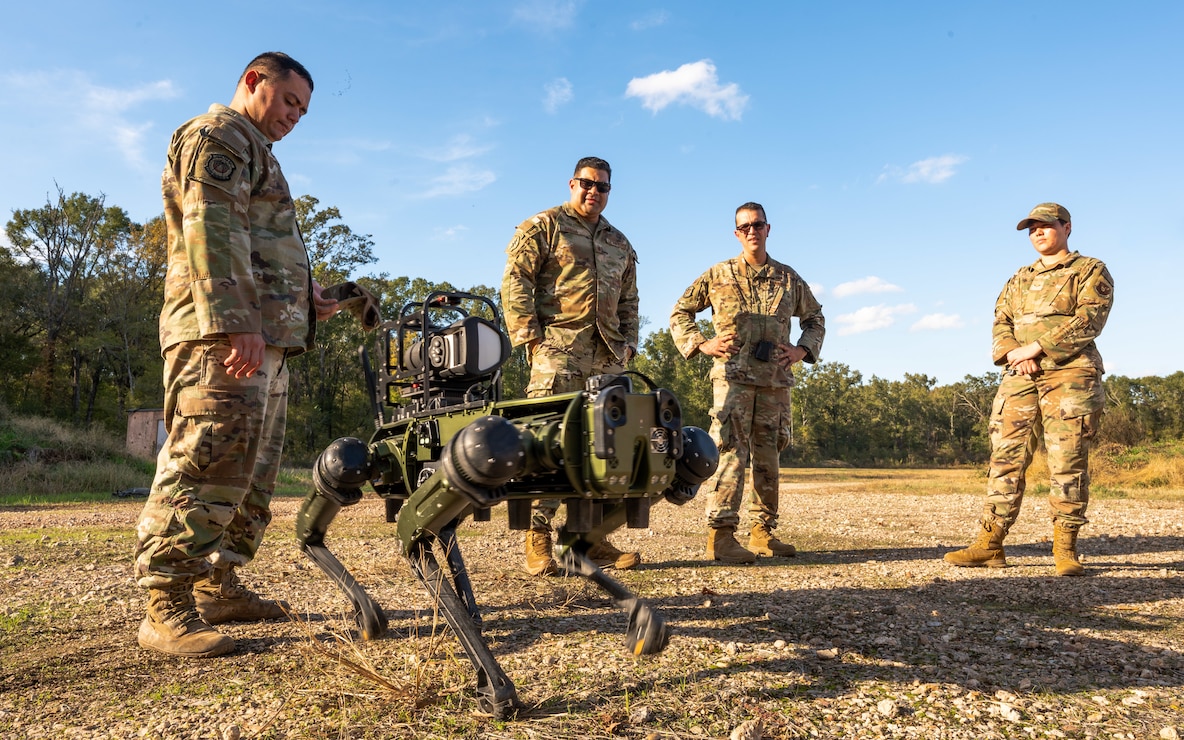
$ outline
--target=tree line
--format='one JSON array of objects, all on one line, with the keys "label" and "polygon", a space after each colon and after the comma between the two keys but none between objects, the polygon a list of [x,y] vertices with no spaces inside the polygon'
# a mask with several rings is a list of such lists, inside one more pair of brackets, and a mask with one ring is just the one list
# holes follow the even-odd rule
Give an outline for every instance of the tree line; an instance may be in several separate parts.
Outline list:
[{"label": "tree line", "polygon": [[[128,411],[163,405],[157,324],[167,267],[167,235],[162,215],[139,225],[101,195],[66,194],[59,186],[42,207],[15,210],[4,228],[9,244],[0,246],[0,400],[10,411],[125,432]],[[943,386],[927,375],[907,374],[902,382],[870,377],[839,362],[797,367],[789,445],[782,463],[804,465],[838,461],[858,466],[982,463],[989,452],[987,425],[999,376],[992,372]],[[358,356],[358,347],[372,343],[355,320],[338,318],[319,324],[316,348],[290,361],[288,462],[308,465],[328,442],[345,434],[367,438],[375,423]],[[316,198],[305,195],[296,201],[299,225],[307,243],[314,276],[324,286],[352,278],[378,296],[385,318],[393,318],[406,303],[424,298],[432,290],[457,290],[457,286],[417,278],[359,271],[376,262],[371,237],[354,233],[335,207],[322,207]],[[1184,371],[1164,377],[1106,377],[1107,405],[1101,440],[1129,446],[1184,438]],[[678,352],[667,328],[646,335],[630,368],[675,393],[682,403],[684,423],[708,427],[711,403],[710,358],[701,355],[686,361]],[[505,398],[521,397],[529,372],[521,349],[516,349],[503,371]],[[461,289],[498,301],[497,287],[478,285]],[[710,338],[711,325],[704,319],[700,326]]]}]

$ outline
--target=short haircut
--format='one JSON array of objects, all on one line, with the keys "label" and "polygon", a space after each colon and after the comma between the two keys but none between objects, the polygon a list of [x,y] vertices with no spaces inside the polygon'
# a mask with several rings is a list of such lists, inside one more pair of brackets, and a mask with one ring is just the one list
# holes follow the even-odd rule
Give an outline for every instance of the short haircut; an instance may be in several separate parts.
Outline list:
[{"label": "short haircut", "polygon": [[735,214],[737,215],[742,211],[759,211],[761,214],[761,218],[767,222],[768,218],[764,208],[761,204],[749,201],[736,208]]},{"label": "short haircut", "polygon": [[573,176],[577,175],[581,169],[587,167],[606,172],[609,176],[611,182],[611,168],[608,162],[598,157],[584,157],[577,162],[574,169]]},{"label": "short haircut", "polygon": [[277,80],[284,79],[290,73],[295,73],[304,79],[309,84],[310,93],[314,87],[313,79],[307,69],[301,64],[283,52],[265,52],[254,58],[246,67],[240,77],[240,83],[250,69],[262,71],[265,77],[270,76]]}]

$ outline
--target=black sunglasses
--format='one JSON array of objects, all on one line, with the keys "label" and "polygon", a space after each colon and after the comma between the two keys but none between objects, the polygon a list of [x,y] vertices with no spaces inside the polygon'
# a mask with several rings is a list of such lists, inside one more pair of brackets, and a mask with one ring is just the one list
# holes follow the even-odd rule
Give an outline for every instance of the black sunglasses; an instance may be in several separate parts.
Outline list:
[{"label": "black sunglasses", "polygon": [[608,193],[611,189],[611,184],[607,182],[596,181],[583,178],[574,178],[580,185],[583,190],[590,190],[595,188],[598,193]]},{"label": "black sunglasses", "polygon": [[761,221],[760,220],[749,223],[735,225],[736,230],[745,233],[749,233],[749,231],[754,229],[759,231],[769,224],[765,221]]}]

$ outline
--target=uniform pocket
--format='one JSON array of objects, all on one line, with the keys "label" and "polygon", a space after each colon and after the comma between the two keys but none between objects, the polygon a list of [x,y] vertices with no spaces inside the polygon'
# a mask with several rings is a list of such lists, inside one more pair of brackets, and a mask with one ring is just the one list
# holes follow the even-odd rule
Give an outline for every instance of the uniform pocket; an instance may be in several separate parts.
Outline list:
[{"label": "uniform pocket", "polygon": [[1066,381],[1059,394],[1058,405],[1058,416],[1062,419],[1069,419],[1099,415],[1105,405],[1105,389],[1099,378],[1092,374]]},{"label": "uniform pocket", "polygon": [[182,472],[192,477],[212,479],[245,479],[249,471],[247,456],[258,405],[258,389],[252,387],[225,389],[202,386],[193,386],[181,390],[178,395],[176,423],[180,422],[178,451],[185,460]]},{"label": "uniform pocket", "polygon": [[734,425],[731,418],[730,410],[726,408],[712,414],[712,423],[711,436],[721,451],[727,449],[734,447]]},{"label": "uniform pocket", "polygon": [[777,448],[779,452],[783,451],[789,446],[790,440],[790,433],[792,422],[792,411],[787,411],[781,414],[777,437]]}]

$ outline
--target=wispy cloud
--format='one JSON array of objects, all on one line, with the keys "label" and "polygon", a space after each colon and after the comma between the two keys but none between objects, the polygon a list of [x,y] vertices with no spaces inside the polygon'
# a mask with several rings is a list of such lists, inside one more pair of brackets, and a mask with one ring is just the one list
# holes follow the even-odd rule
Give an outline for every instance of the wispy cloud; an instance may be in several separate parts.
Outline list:
[{"label": "wispy cloud", "polygon": [[959,314],[948,314],[936,313],[924,316],[910,326],[909,332],[930,331],[952,329],[958,329],[964,327],[964,323]]},{"label": "wispy cloud", "polygon": [[815,297],[822,296],[826,292],[824,286],[819,283],[808,283],[811,291]]},{"label": "wispy cloud", "polygon": [[467,226],[457,224],[449,227],[435,227],[433,234],[432,239],[438,241],[452,241],[468,230]]},{"label": "wispy cloud", "polygon": [[841,283],[834,288],[833,295],[837,298],[841,298],[860,294],[894,292],[901,292],[903,288],[874,276],[868,276],[858,280]]},{"label": "wispy cloud", "polygon": [[132,117],[134,109],[147,102],[177,98],[180,92],[170,80],[164,80],[123,88],[108,87],[96,84],[84,73],[79,71],[54,71],[25,74],[11,74],[0,77],[0,94],[15,107],[23,100],[67,124],[75,139],[106,144],[120,153],[127,163],[134,168],[157,167],[157,162],[149,163],[144,150],[144,141],[155,125],[153,121]]},{"label": "wispy cloud", "polygon": [[669,13],[664,10],[655,10],[642,17],[632,21],[629,25],[630,29],[634,31],[641,31],[664,25],[669,20]]},{"label": "wispy cloud", "polygon": [[573,87],[569,80],[563,77],[559,77],[544,86],[545,95],[543,105],[544,109],[550,114],[556,113],[559,108],[573,99]]},{"label": "wispy cloud", "polygon": [[968,156],[948,154],[943,156],[932,157],[915,162],[903,169],[894,165],[887,165],[877,180],[878,183],[890,180],[896,180],[908,184],[920,183],[925,184],[937,184],[945,181],[956,175],[958,166],[970,160]]},{"label": "wispy cloud", "polygon": [[898,316],[913,313],[917,310],[913,304],[902,304],[893,306],[881,305],[863,307],[854,312],[841,315],[837,317],[836,322],[839,326],[838,335],[848,335],[883,329],[890,327],[894,324]]},{"label": "wispy cloud", "polygon": [[526,0],[517,4],[512,11],[513,18],[518,21],[542,31],[564,30],[571,27],[575,24],[575,20],[583,0]]},{"label": "wispy cloud", "polygon": [[423,152],[424,158],[437,162],[453,162],[478,156],[490,150],[493,146],[475,144],[471,135],[461,134],[454,137],[441,147]]},{"label": "wispy cloud", "polygon": [[685,64],[673,71],[667,70],[644,77],[634,78],[628,83],[625,96],[641,98],[643,107],[657,113],[671,104],[687,105],[702,110],[710,116],[739,121],[750,97],[743,93],[736,83],[720,84],[715,66],[710,60],[704,59],[696,62]]},{"label": "wispy cloud", "polygon": [[496,175],[490,170],[478,169],[465,164],[449,167],[445,173],[434,178],[429,183],[429,187],[419,196],[423,198],[429,198],[460,195],[481,190],[496,181]]}]

